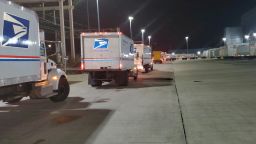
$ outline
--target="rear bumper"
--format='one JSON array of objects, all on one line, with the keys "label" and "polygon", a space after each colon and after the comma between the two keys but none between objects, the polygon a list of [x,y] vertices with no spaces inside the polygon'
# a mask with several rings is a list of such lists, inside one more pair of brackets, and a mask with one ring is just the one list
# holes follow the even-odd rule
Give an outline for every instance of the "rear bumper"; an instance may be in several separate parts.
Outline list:
[{"label": "rear bumper", "polygon": [[116,72],[125,71],[127,70],[115,69],[86,69],[83,71],[88,72]]}]

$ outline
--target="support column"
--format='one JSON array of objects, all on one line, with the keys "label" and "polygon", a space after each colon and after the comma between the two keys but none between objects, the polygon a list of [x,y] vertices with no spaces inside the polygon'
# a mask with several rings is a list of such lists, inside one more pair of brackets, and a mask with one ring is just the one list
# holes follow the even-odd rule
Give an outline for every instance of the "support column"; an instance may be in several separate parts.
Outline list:
[{"label": "support column", "polygon": [[64,16],[64,12],[63,1],[65,0],[59,0],[59,5],[60,17],[60,21],[61,41],[62,45],[61,48],[62,56],[62,60],[64,63],[64,59],[66,56],[66,45],[65,38],[66,40],[65,35],[65,29]]},{"label": "support column", "polygon": [[43,12],[43,19],[47,19],[46,18],[45,5],[44,1],[42,4]]},{"label": "support column", "polygon": [[76,57],[75,53],[76,55],[75,50],[74,35],[74,30],[73,15],[73,7],[72,0],[69,0],[69,18],[70,32],[70,37],[71,51],[71,61],[74,62],[75,62],[75,55]]}]

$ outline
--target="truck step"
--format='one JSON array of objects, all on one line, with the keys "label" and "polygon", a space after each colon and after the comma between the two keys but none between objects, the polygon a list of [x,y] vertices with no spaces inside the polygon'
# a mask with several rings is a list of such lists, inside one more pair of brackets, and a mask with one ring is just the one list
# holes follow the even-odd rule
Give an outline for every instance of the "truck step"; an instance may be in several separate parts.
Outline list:
[{"label": "truck step", "polygon": [[30,97],[35,99],[46,98],[56,95],[58,94],[54,92],[53,87],[53,86],[48,84],[48,82],[40,82],[42,83],[37,83],[34,87],[32,93],[31,91]]}]

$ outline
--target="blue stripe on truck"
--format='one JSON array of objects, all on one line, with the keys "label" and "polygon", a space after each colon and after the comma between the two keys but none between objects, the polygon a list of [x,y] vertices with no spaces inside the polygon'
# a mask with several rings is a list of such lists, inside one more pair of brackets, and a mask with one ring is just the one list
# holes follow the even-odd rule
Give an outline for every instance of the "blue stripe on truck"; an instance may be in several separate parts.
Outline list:
[{"label": "blue stripe on truck", "polygon": [[40,61],[40,59],[0,59],[0,61],[4,62],[11,61],[32,61],[32,62],[36,61]]},{"label": "blue stripe on truck", "polygon": [[81,61],[88,62],[113,62],[113,60],[109,59],[89,59],[91,60],[87,59],[89,60],[83,60]]}]

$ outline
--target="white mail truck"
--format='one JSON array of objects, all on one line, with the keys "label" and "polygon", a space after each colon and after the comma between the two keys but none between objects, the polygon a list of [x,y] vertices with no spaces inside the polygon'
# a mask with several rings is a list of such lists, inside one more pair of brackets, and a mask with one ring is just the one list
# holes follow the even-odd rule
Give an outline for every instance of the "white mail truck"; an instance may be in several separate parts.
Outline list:
[{"label": "white mail truck", "polygon": [[136,64],[138,69],[141,71],[144,69],[144,70],[146,73],[153,69],[152,52],[152,48],[149,46],[147,46],[143,44],[135,44],[134,47],[135,47],[136,55],[135,60],[135,64]]},{"label": "white mail truck", "polygon": [[110,82],[114,80],[119,86],[124,86],[128,85],[128,81],[129,77],[134,77],[135,81],[137,79],[138,73],[136,66],[134,63],[134,44],[132,40],[124,35],[120,32],[116,32],[106,33],[100,32],[102,33],[81,33],[81,60],[82,58],[81,66],[82,70],[89,73],[88,83],[92,86],[101,86],[103,82]]},{"label": "white mail truck", "polygon": [[19,102],[24,97],[28,96],[32,99],[43,98],[48,98],[54,102],[64,101],[69,96],[69,84],[65,72],[57,68],[55,62],[47,58],[45,44],[39,39],[43,39],[43,33],[40,34],[39,27],[39,22],[36,13],[21,6],[15,4],[10,1],[0,0],[0,100],[2,100],[10,103]]}]

